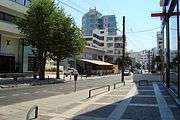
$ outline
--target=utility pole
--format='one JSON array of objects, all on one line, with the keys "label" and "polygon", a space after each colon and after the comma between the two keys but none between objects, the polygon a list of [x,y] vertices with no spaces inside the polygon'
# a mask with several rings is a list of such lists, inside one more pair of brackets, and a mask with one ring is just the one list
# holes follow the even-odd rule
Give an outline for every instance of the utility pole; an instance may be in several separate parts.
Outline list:
[{"label": "utility pole", "polygon": [[150,49],[148,52],[148,73],[150,73],[151,67],[151,61],[150,58],[151,60],[150,53]]},{"label": "utility pole", "polygon": [[125,45],[126,41],[125,30],[125,16],[123,16],[123,46],[122,55],[123,53],[122,58],[122,77],[121,75],[122,78],[121,79],[125,86],[124,75],[124,71],[125,67],[124,69],[125,65],[124,63],[125,59]]}]

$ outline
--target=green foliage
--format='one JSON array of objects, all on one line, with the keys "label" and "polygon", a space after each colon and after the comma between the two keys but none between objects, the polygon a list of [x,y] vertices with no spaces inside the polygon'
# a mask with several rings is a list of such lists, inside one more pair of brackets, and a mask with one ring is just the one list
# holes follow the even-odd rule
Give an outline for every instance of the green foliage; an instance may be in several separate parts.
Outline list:
[{"label": "green foliage", "polygon": [[51,24],[50,19],[52,12],[54,9],[54,4],[52,0],[32,0],[32,4],[30,5],[28,11],[27,9],[27,14],[26,14],[24,19],[18,19],[16,23],[23,36],[24,41],[26,45],[29,45],[35,48],[37,48],[37,50],[46,51],[49,49],[49,42],[51,38],[50,38]]},{"label": "green foliage", "polygon": [[[130,56],[126,54],[124,60],[124,65],[125,67],[132,66],[132,59],[133,58],[129,57]],[[122,58],[117,58],[116,63],[117,65],[118,63],[118,67],[121,68],[123,64],[123,62]]]},{"label": "green foliage", "polygon": [[33,48],[37,48],[35,50],[35,54],[37,55],[39,63],[39,73],[40,79],[44,79],[45,69],[46,59],[48,55],[56,61],[58,57],[58,64],[60,60],[61,60],[73,55],[78,54],[83,50],[85,44],[80,30],[75,24],[73,20],[70,16],[68,16],[65,14],[63,9],[59,9],[56,4],[55,6],[54,0],[32,0],[32,2],[27,11],[27,13],[23,19],[17,18],[16,23],[23,37],[24,44]]},{"label": "green foliage", "polygon": [[82,35],[80,30],[75,24],[73,20],[70,16],[66,16],[63,10],[64,9],[58,9],[53,13],[52,22],[52,36],[53,38],[50,43],[51,44],[50,53],[50,57],[55,60],[56,60],[58,56],[60,60],[62,60],[73,55],[79,54],[83,50],[85,43]]}]

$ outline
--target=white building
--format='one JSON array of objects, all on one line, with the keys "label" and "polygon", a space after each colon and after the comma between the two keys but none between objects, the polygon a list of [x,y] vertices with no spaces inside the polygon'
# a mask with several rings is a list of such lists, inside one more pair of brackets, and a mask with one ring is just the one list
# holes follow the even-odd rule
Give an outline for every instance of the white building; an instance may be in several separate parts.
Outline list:
[{"label": "white building", "polygon": [[157,43],[158,55],[159,55],[161,50],[164,50],[164,46],[163,37],[161,32],[157,32]]},{"label": "white building", "polygon": [[157,47],[153,48],[150,50],[144,50],[137,52],[130,51],[130,55],[129,53],[130,57],[131,57],[135,59],[135,61],[141,63],[144,67],[144,69],[148,69],[149,61],[151,66],[152,62],[152,59],[156,57],[157,53],[157,48],[155,48]]},{"label": "white building", "polygon": [[23,18],[28,8],[29,7],[27,7],[30,2],[30,0],[0,0],[0,73],[5,72],[24,72],[31,71],[34,64],[33,63],[34,58],[32,54],[31,48],[24,46],[23,47],[22,40],[18,39],[20,38],[19,32],[20,34],[20,32],[17,27],[14,23],[13,20],[17,17]]},{"label": "white building", "polygon": [[95,29],[94,31],[93,29],[93,33],[92,36],[85,36],[84,38],[86,39],[87,43],[87,45],[100,49],[104,50],[105,52],[105,61],[113,63],[114,62],[115,62],[118,57],[122,56],[123,41],[122,36],[118,35],[108,35],[108,31],[104,30],[106,29],[98,30],[100,29]]}]

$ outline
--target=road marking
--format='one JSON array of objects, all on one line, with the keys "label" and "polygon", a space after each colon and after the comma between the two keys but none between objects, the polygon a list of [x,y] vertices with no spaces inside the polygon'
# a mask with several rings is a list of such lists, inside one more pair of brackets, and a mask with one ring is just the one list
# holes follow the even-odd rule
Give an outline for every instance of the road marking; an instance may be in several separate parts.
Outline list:
[{"label": "road marking", "polygon": [[157,84],[155,83],[153,83],[153,85],[156,97],[158,104],[159,110],[161,115],[161,119],[164,120],[175,120],[175,119],[172,112],[168,106],[168,105],[161,92]]},{"label": "road marking", "polygon": [[7,97],[5,96],[0,96],[0,99]]},{"label": "road marking", "polygon": [[21,94],[14,94],[11,96],[19,96]]},{"label": "road marking", "polygon": [[30,94],[32,93],[22,93],[26,95]]},{"label": "road marking", "polygon": [[40,93],[40,91],[35,91],[37,92],[33,92],[36,93]]},{"label": "road marking", "polygon": [[156,104],[138,104],[130,103],[129,106],[136,106],[149,107],[158,107],[158,105]]},{"label": "road marking", "polygon": [[108,117],[107,119],[110,120],[119,120],[120,119],[127,108],[132,98],[133,95],[134,97],[137,93],[137,89],[134,85],[124,98],[124,101],[120,102],[119,105],[117,105],[115,109],[113,111]]}]

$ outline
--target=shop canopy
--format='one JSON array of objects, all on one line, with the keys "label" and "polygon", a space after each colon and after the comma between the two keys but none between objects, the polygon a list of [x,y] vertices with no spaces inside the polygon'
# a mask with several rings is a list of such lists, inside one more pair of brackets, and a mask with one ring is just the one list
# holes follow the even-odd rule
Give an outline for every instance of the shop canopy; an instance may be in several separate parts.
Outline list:
[{"label": "shop canopy", "polygon": [[96,60],[82,59],[81,60],[81,61],[90,63],[103,66],[111,66],[114,65],[107,62],[100,61]]}]

